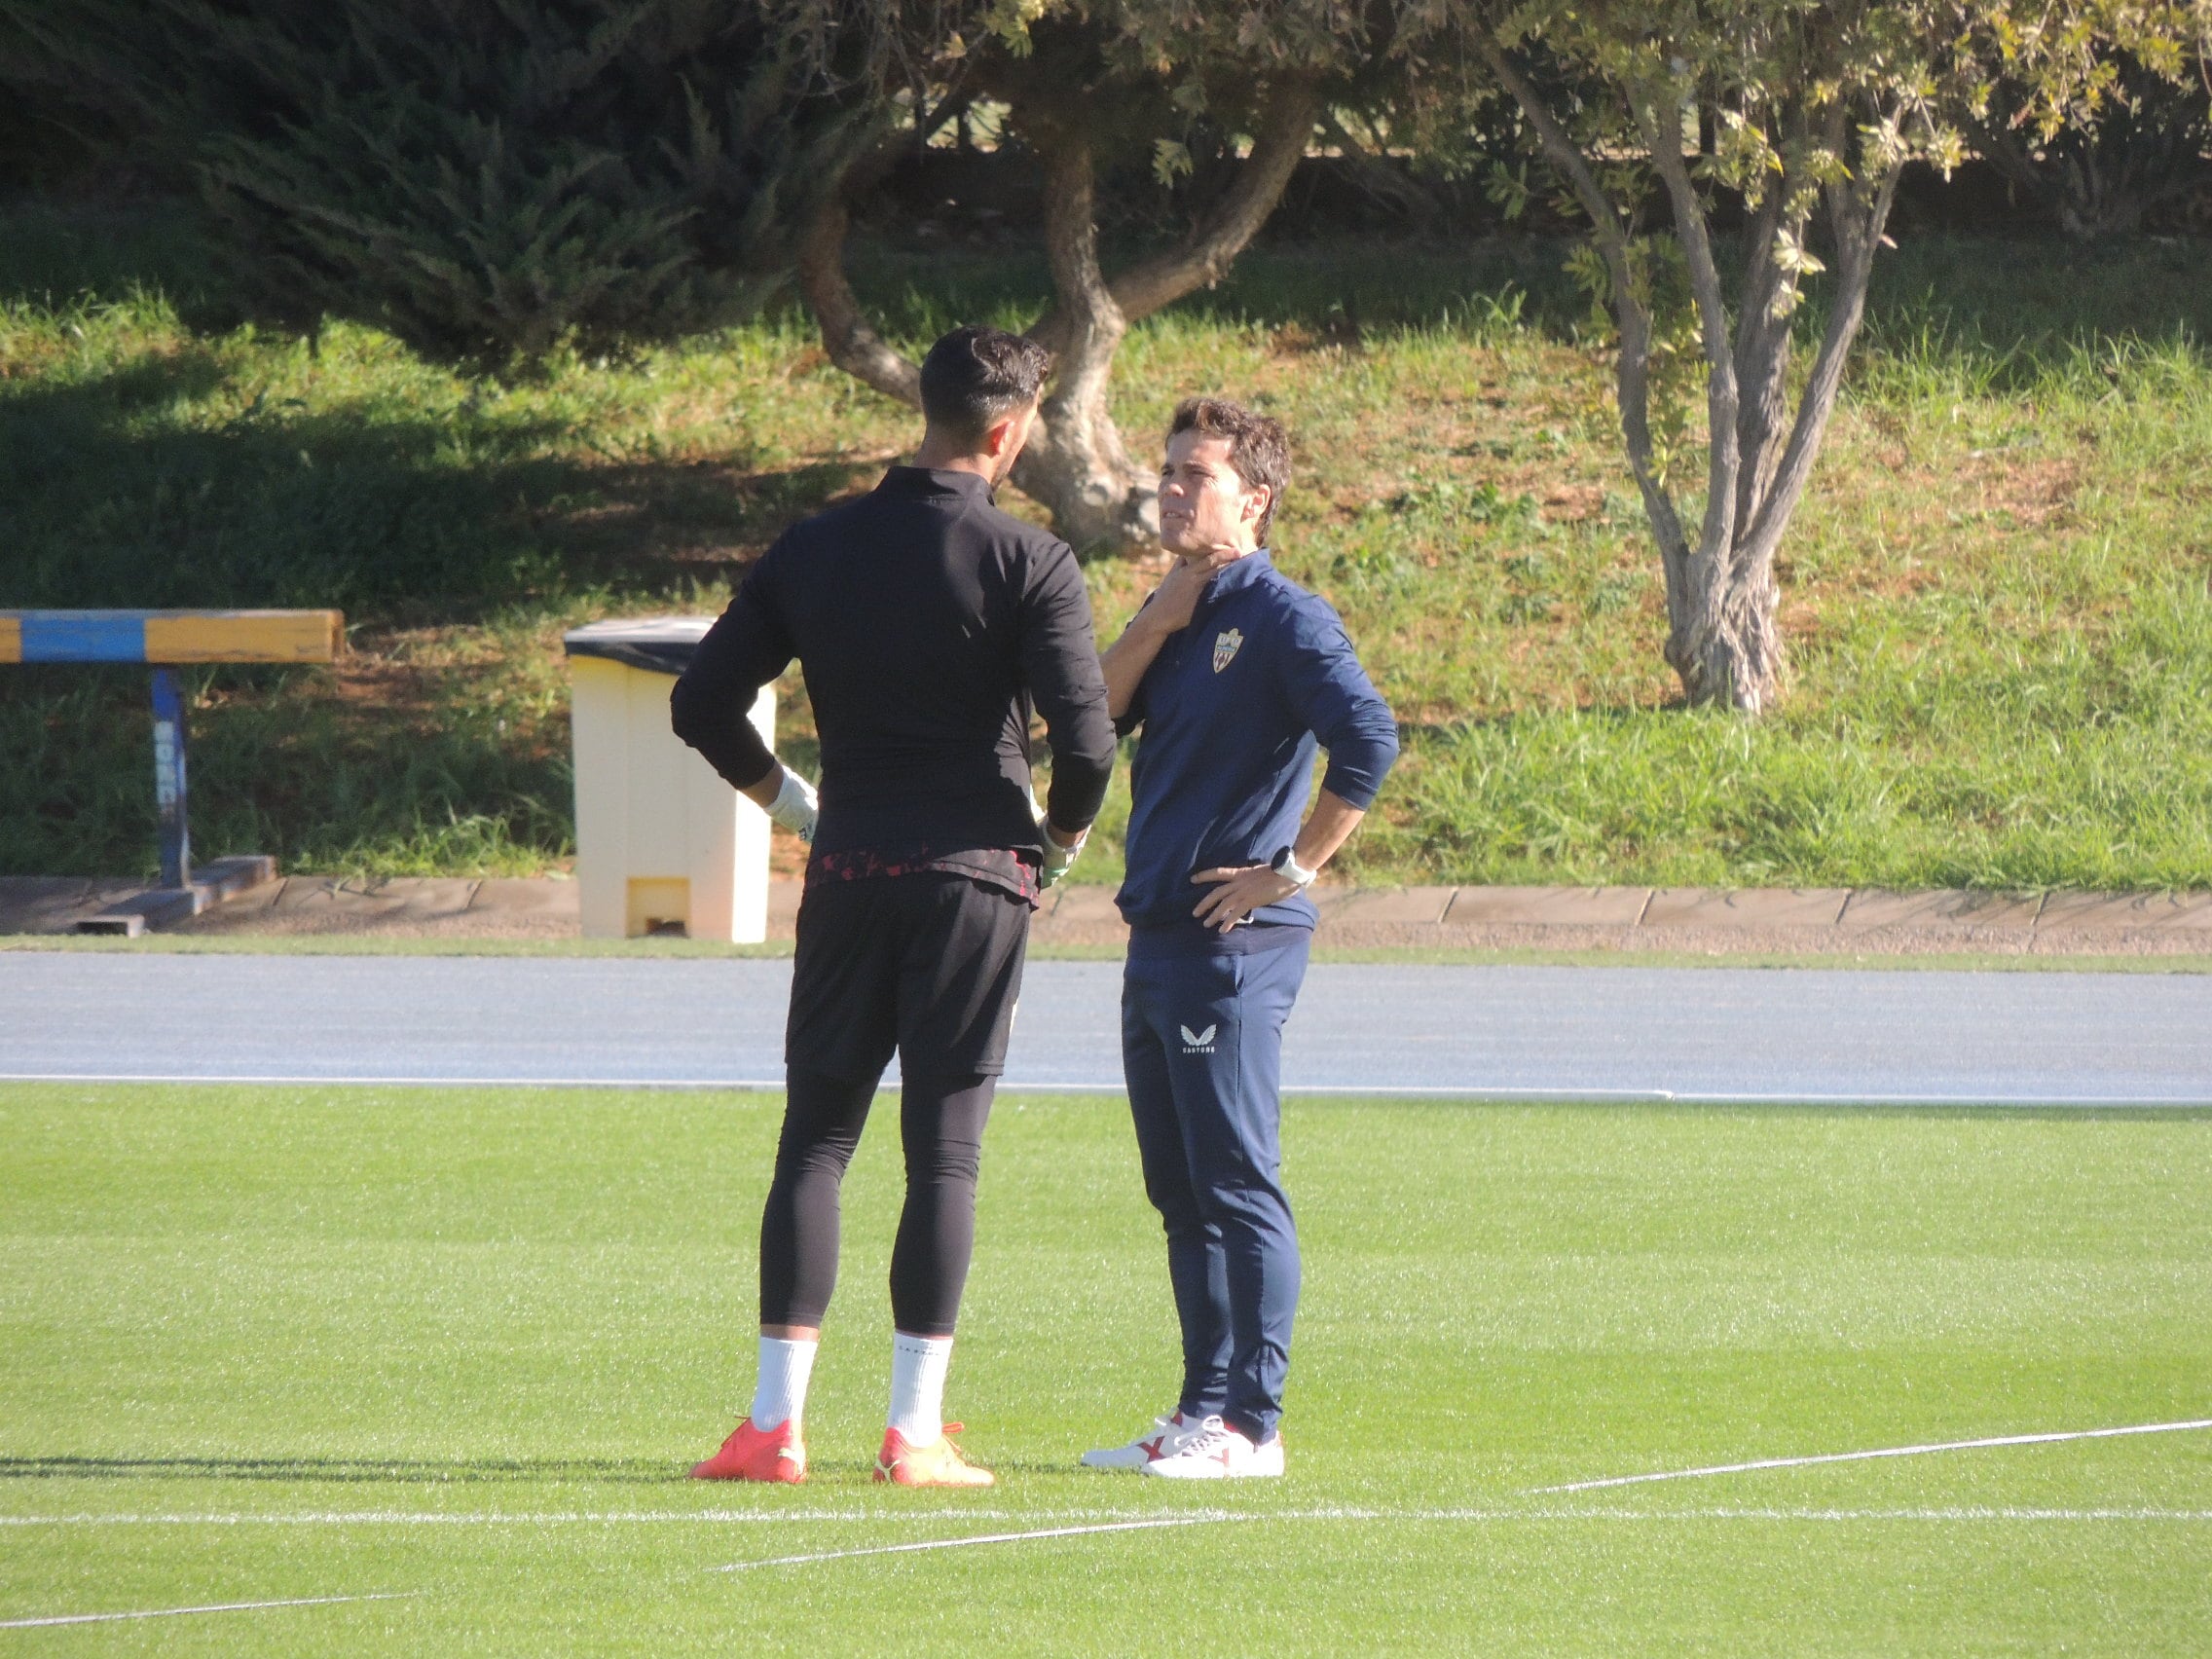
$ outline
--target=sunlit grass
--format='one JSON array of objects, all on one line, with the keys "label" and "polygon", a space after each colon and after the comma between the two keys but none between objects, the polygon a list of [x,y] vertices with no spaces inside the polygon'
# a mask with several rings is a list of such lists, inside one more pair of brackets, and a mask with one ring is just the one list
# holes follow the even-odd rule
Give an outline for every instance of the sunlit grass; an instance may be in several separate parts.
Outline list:
[{"label": "sunlit grass", "polygon": [[[1556,246],[1490,243],[1466,253],[1353,247],[1254,253],[1226,283],[1138,326],[1123,351],[1117,412],[1141,455],[1180,394],[1205,387],[1259,401],[1290,424],[1300,468],[1276,535],[1281,564],[1334,602],[1407,730],[1406,759],[1345,866],[1365,880],[2189,886],[2212,879],[2212,366],[2199,247],[2147,243],[2094,253],[2023,243],[1911,242],[1882,270],[1863,350],[1783,562],[1790,695],[1761,726],[1672,710],[1656,563],[1619,459],[1604,356],[1581,342]],[[463,382],[360,328],[335,327],[311,347],[240,324],[170,221],[85,224],[26,210],[0,262],[0,605],[341,605],[352,623],[353,655],[336,670],[196,672],[195,827],[202,851],[268,850],[296,867],[512,873],[560,862],[571,840],[561,628],[601,613],[718,609],[733,578],[788,520],[869,480],[913,435],[909,417],[830,366],[794,313],[621,365],[565,361],[511,387]],[[10,669],[0,704],[0,869],[58,873],[144,868],[153,856],[140,676]],[[1044,288],[1030,262],[870,252],[856,267],[895,337],[915,344],[956,319],[1026,320]],[[1111,638],[1151,580],[1132,565],[1090,567],[1101,635]],[[1125,808],[1119,786],[1082,878],[1111,878]],[[787,742],[812,758],[796,676],[785,691]]]}]

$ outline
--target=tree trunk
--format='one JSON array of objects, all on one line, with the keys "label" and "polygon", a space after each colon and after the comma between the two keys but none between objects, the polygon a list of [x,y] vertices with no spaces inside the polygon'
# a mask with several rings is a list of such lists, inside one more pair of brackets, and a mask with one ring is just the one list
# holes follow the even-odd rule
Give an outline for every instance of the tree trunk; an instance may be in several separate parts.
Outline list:
[{"label": "tree trunk", "polygon": [[826,353],[835,365],[882,394],[915,409],[920,409],[919,367],[882,340],[866,319],[844,271],[843,256],[849,219],[841,190],[830,192],[800,241],[796,271],[799,288],[817,321]]},{"label": "tree trunk", "polygon": [[1014,470],[1014,481],[1051,513],[1056,530],[1079,551],[1104,546],[1143,546],[1158,541],[1156,484],[1150,470],[1133,463],[1110,412],[1109,399],[1113,359],[1128,324],[1097,263],[1093,159],[1088,136],[1043,120],[1026,124],[1045,169],[1044,237],[1058,302],[1050,317],[1057,374],[1040,411],[1038,426]]},{"label": "tree trunk", "polygon": [[[1683,590],[1670,602],[1671,627],[1664,652],[1691,704],[1718,704],[1754,717],[1772,706],[1780,695],[1783,656],[1771,555],[1761,560],[1745,543],[1759,493],[1746,471],[1747,450],[1755,467],[1759,446],[1745,444],[1747,423],[1755,427],[1771,411],[1746,409],[1742,388],[1749,384],[1761,403],[1781,394],[1779,364],[1788,348],[1788,324],[1773,329],[1747,314],[1732,338],[1706,210],[1680,151],[1680,126],[1674,102],[1662,95],[1639,97],[1637,111],[1655,168],[1667,190],[1698,313],[1700,341],[1707,364],[1709,443],[1706,509],[1696,548],[1668,573]],[[1762,212],[1751,239],[1752,270],[1745,286],[1750,297],[1760,298],[1765,265],[1771,265],[1772,220]]]},{"label": "tree trunk", "polygon": [[[1742,320],[1731,367],[1737,383],[1763,387],[1761,424],[1746,420],[1713,435],[1712,477],[1766,474],[1755,488],[1744,491],[1727,537],[1709,561],[1703,547],[1687,568],[1705,579],[1691,582],[1665,649],[1692,704],[1718,704],[1754,717],[1773,707],[1783,689],[1785,659],[1774,562],[1829,424],[1848,356],[1862,323],[1872,271],[1901,169],[1894,164],[1885,172],[1825,186],[1833,249],[1831,307],[1823,338],[1780,453],[1781,392],[1790,342],[1788,325],[1759,327],[1749,315]],[[1746,256],[1755,264],[1743,284],[1748,295],[1761,294],[1762,284],[1778,298],[1794,294],[1795,273],[1765,280],[1761,267],[1773,262],[1764,221]],[[1831,139],[1841,145],[1841,110],[1831,126]]]},{"label": "tree trunk", "polygon": [[2060,230],[2070,240],[2084,242],[2135,235],[2141,230],[2149,192],[2124,155],[2107,158],[2093,141],[2061,167],[2057,203]]},{"label": "tree trunk", "polygon": [[[1044,112],[1015,106],[1014,119],[1046,165],[1045,239],[1055,290],[1054,306],[1027,332],[1055,353],[1055,376],[1035,430],[1013,473],[1016,485],[1048,509],[1061,536],[1084,555],[1154,546],[1159,536],[1154,470],[1133,461],[1110,414],[1113,360],[1129,323],[1220,277],[1271,213],[1303,153],[1320,107],[1316,81],[1294,76],[1273,89],[1252,149],[1234,183],[1184,241],[1108,281],[1097,259],[1092,153],[1081,102]],[[831,361],[884,395],[919,408],[919,368],[876,334],[852,291],[842,266],[848,219],[841,198],[833,196],[802,239],[797,276]]]},{"label": "tree trunk", "polygon": [[2109,107],[2093,125],[2055,137],[2038,156],[2009,125],[1997,117],[1976,126],[1977,147],[2004,178],[2051,212],[2066,239],[2083,242],[2138,234],[2151,211],[2186,194],[2206,173],[2206,141],[2212,137],[2212,88],[2177,88],[2152,75],[2132,70],[2121,81],[2122,103]]},{"label": "tree trunk", "polygon": [[[1619,333],[1615,383],[1626,454],[1661,555],[1669,618],[1664,653],[1691,705],[1719,705],[1755,718],[1772,708],[1782,694],[1786,665],[1775,558],[1829,423],[1899,179],[1898,163],[1872,168],[1870,150],[1862,150],[1858,176],[1822,183],[1835,244],[1832,304],[1823,341],[1792,413],[1788,394],[1791,324],[1801,271],[1818,268],[1802,254],[1802,233],[1813,202],[1813,179],[1789,166],[1768,188],[1748,232],[1739,313],[1731,330],[1708,215],[1681,152],[1677,100],[1668,85],[1623,88],[1670,203],[1697,310],[1707,373],[1708,455],[1705,512],[1694,542],[1667,481],[1655,469],[1650,402],[1654,319],[1640,288],[1629,217],[1560,117],[1514,64],[1497,36],[1477,36],[1480,55],[1530,121],[1549,164],[1567,181],[1592,221],[1594,241],[1609,272],[1611,309]],[[1852,118],[1839,99],[1823,111],[1826,151],[1844,155]],[[1811,131],[1807,107],[1790,103],[1779,118],[1789,149],[1801,155]]]},{"label": "tree trunk", "polygon": [[[1048,241],[1064,305],[1055,316],[1071,311],[1081,321],[1063,328],[1055,381],[1040,410],[1040,420],[1012,475],[1016,485],[1051,512],[1056,531],[1078,550],[1146,544],[1158,539],[1157,507],[1152,477],[1132,463],[1106,405],[1112,357],[1126,325],[1097,274],[1088,149],[1059,163],[1069,179],[1050,181],[1048,192]],[[837,366],[887,397],[920,409],[919,366],[882,340],[866,319],[843,271],[843,249],[849,221],[841,200],[831,200],[812,223],[800,248],[799,286],[817,319],[826,351]],[[1084,295],[1082,303],[1066,306],[1071,272]],[[1087,264],[1092,277],[1086,285],[1080,274]]]},{"label": "tree trunk", "polygon": [[1013,471],[1014,482],[1050,511],[1055,532],[1084,557],[1151,548],[1160,536],[1154,473],[1132,461],[1100,394],[1083,407],[1061,407],[1058,419],[1042,419]]},{"label": "tree trunk", "polygon": [[1785,658],[1779,620],[1780,588],[1769,567],[1752,572],[1728,571],[1722,580],[1683,596],[1683,622],[1671,632],[1665,647],[1666,659],[1678,676],[1687,702],[1693,705],[1718,705],[1754,718],[1776,705],[1782,690]]},{"label": "tree trunk", "polygon": [[1057,377],[1041,412],[1039,428],[1014,473],[1016,484],[1051,510],[1056,530],[1082,553],[1153,547],[1159,537],[1156,469],[1133,461],[1110,413],[1113,360],[1129,323],[1219,279],[1270,215],[1303,154],[1320,110],[1317,86],[1310,78],[1295,78],[1275,87],[1253,146],[1232,186],[1183,242],[1107,280],[1097,259],[1093,160],[1082,110],[1016,109],[1014,115],[1045,166],[1045,237],[1056,304],[1028,333],[1055,352]]}]

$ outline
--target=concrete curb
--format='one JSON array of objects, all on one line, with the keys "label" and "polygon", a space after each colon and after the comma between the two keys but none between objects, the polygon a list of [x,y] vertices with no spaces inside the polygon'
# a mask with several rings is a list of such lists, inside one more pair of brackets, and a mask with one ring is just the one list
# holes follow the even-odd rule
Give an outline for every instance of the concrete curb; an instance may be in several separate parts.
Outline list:
[{"label": "concrete curb", "polygon": [[[1871,889],[1716,889],[1425,886],[1388,889],[1322,888],[1315,896],[1323,916],[1319,940],[1332,949],[1488,950],[1509,948],[1691,953],[1927,954],[1934,953],[2194,954],[2212,952],[2212,893],[2118,895],[2061,892],[2030,898],[1959,890],[1901,893]],[[1033,936],[1039,942],[1104,943],[1126,938],[1106,889],[1070,888],[1038,921]]]},{"label": "concrete curb", "polygon": [[275,860],[266,855],[244,855],[216,860],[195,869],[186,884],[175,888],[156,888],[132,894],[77,920],[75,929],[78,933],[138,938],[151,929],[170,926],[253,893],[276,880]]},{"label": "concrete curb", "polygon": [[[2027,897],[1957,891],[1417,886],[1397,888],[1324,887],[1315,893],[1324,917],[1319,941],[1332,950],[1547,950],[1642,953],[1910,955],[1920,954],[2121,955],[2212,954],[2212,892],[2120,895],[2068,892]],[[166,931],[191,936],[313,936],[535,940],[572,939],[578,935],[577,886],[565,879],[404,878],[384,880],[296,875],[270,882]],[[0,934],[63,933],[132,889],[122,884],[49,878],[0,878]],[[1032,931],[1036,945],[1117,946],[1127,938],[1107,887],[1078,885],[1049,893]],[[771,884],[770,938],[791,939],[799,896],[798,881]]]}]

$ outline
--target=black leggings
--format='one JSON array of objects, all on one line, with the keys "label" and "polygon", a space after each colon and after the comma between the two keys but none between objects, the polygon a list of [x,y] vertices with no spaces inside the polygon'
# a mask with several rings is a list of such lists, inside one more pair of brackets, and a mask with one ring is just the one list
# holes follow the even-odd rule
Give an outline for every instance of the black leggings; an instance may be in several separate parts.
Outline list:
[{"label": "black leggings", "polygon": [[[895,1327],[910,1335],[951,1337],[972,1256],[975,1202],[982,1136],[997,1082],[995,1077],[968,1077],[946,1081],[905,1080],[900,1114],[906,1173],[906,1196],[891,1262],[890,1288]],[[788,1073],[788,1102],[773,1178],[762,1219],[759,1258],[761,1324],[820,1327],[834,1288],[839,1238],[840,1186],[871,1106],[876,1082],[843,1079],[793,1066]]]}]

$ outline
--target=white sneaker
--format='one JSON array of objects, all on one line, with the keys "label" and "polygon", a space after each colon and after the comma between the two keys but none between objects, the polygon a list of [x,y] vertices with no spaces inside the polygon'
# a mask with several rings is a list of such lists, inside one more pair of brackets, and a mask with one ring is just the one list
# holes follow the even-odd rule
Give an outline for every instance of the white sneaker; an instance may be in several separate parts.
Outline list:
[{"label": "white sneaker", "polygon": [[1081,1465],[1093,1468],[1140,1470],[1157,1457],[1172,1454],[1203,1433],[1209,1424],[1218,1425],[1219,1418],[1197,1419],[1185,1417],[1178,1409],[1169,1415],[1156,1419],[1153,1431],[1125,1446],[1088,1451],[1081,1456]]},{"label": "white sneaker", "polygon": [[1143,1474],[1177,1479],[1221,1479],[1280,1477],[1285,1471],[1284,1444],[1279,1433],[1257,1446],[1241,1432],[1226,1426],[1218,1418],[1207,1418],[1198,1432],[1177,1448],[1143,1464]]}]

